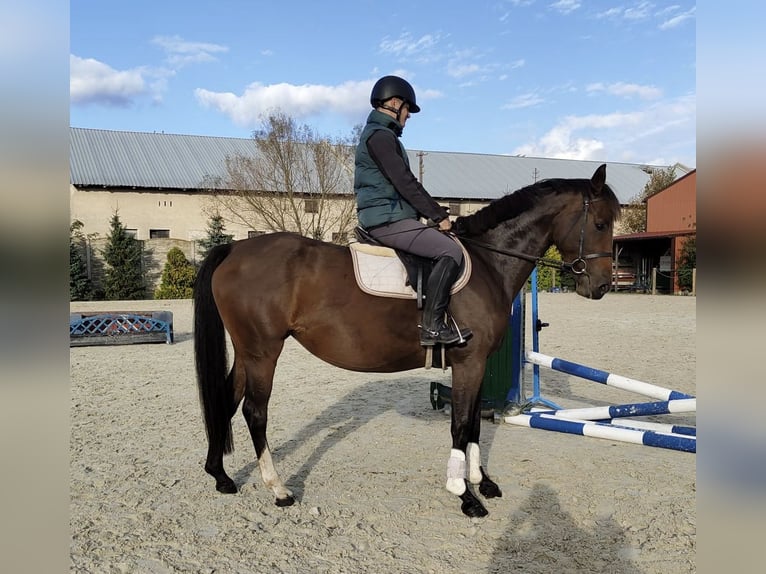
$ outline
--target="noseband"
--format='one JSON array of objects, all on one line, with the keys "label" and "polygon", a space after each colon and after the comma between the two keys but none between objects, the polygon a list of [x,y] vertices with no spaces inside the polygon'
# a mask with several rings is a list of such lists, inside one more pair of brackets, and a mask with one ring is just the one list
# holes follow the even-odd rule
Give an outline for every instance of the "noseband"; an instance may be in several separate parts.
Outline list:
[{"label": "noseband", "polygon": [[[590,204],[595,201],[599,201],[599,199],[590,200],[584,197],[583,202],[583,222],[581,226],[579,242],[578,257],[570,263],[566,264],[568,270],[577,275],[585,273],[587,269],[587,260],[612,256],[611,252],[599,252],[583,255],[585,226],[586,226]],[[562,262],[562,269],[564,265]]]}]

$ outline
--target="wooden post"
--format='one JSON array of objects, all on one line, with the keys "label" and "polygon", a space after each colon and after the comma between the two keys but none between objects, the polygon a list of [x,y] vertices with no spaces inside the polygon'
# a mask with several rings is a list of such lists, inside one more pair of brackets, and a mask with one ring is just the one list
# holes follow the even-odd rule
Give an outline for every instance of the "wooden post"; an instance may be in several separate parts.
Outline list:
[{"label": "wooden post", "polygon": [[652,267],[651,286],[651,293],[656,296],[657,290],[657,269],[655,266],[653,269]]}]

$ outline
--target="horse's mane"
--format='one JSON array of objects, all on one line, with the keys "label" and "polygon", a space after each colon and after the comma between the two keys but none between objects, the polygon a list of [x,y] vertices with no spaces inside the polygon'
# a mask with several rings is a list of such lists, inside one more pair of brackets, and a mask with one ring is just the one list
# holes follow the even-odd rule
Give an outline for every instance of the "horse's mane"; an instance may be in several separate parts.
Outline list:
[{"label": "horse's mane", "polygon": [[[499,224],[515,217],[529,210],[552,194],[572,192],[576,192],[584,195],[590,191],[591,183],[589,179],[573,179],[553,178],[540,181],[528,186],[524,187],[493,201],[472,215],[457,217],[452,230],[459,236],[478,236],[495,227]],[[605,184],[601,192],[603,199],[608,202],[612,222],[619,216],[621,207],[618,199],[611,188]]]}]

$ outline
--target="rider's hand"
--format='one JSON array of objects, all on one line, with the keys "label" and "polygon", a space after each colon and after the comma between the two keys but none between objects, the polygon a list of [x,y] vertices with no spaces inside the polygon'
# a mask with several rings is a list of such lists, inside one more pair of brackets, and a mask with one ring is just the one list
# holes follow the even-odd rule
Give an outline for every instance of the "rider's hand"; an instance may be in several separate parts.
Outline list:
[{"label": "rider's hand", "polygon": [[441,220],[438,225],[439,230],[443,232],[450,231],[452,227],[452,223],[450,219],[448,218],[444,218],[446,219]]}]

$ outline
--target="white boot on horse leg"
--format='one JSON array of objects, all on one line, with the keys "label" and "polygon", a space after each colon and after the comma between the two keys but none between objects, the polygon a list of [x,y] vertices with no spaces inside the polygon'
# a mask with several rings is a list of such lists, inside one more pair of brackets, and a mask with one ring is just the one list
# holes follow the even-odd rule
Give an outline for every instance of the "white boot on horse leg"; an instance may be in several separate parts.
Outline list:
[{"label": "white boot on horse leg", "polygon": [[471,484],[480,484],[483,478],[481,470],[481,465],[480,448],[477,443],[469,442],[467,446],[466,453],[468,465],[468,479]]},{"label": "white boot on horse leg", "polygon": [[464,452],[453,448],[450,452],[450,456],[448,460],[446,489],[450,492],[459,496],[465,493],[466,489],[466,457]]}]

